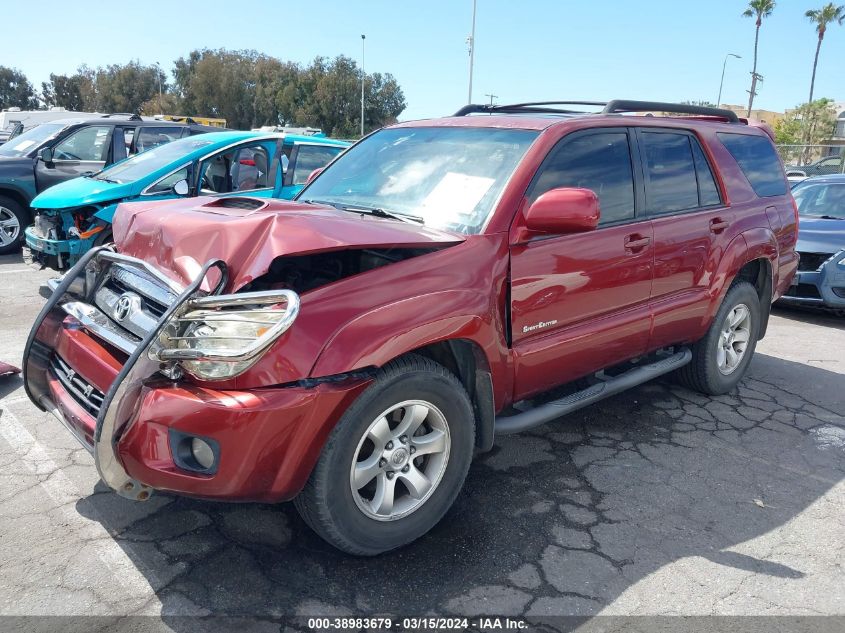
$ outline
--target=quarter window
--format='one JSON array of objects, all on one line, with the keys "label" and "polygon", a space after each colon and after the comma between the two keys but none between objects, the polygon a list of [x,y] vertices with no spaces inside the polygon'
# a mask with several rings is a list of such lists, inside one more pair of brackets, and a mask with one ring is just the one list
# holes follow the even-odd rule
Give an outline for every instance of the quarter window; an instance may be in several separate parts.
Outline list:
[{"label": "quarter window", "polygon": [[628,136],[626,132],[603,132],[582,135],[569,139],[563,139],[549,155],[534,182],[529,197],[532,201],[542,194],[554,188],[569,187],[585,188],[594,191],[598,197],[600,206],[600,225],[631,219],[635,216],[634,185]]},{"label": "quarter window", "polygon": [[718,133],[719,138],[728,151],[736,161],[755,192],[759,197],[767,197],[785,195],[787,191],[786,182],[781,163],[772,144],[767,138],[747,134],[725,133]]},{"label": "quarter window", "polygon": [[54,148],[54,159],[59,160],[105,162],[108,154],[111,126],[89,126],[74,133]]}]

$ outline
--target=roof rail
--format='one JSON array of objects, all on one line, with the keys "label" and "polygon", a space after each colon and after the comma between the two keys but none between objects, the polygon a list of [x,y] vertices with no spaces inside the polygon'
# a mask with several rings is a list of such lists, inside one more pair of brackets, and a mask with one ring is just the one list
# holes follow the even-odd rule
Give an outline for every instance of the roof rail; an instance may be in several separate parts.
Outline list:
[{"label": "roof rail", "polygon": [[676,114],[685,114],[711,116],[723,118],[732,123],[739,123],[739,119],[736,113],[730,110],[718,108],[693,105],[658,102],[627,100],[610,100],[604,107],[601,114],[610,114],[628,112],[648,112],[652,111]]},{"label": "roof rail", "polygon": [[711,107],[670,103],[628,100],[612,100],[608,102],[588,101],[554,101],[532,102],[504,105],[476,104],[469,104],[458,110],[453,116],[466,116],[473,113],[502,114],[528,113],[547,114],[585,114],[584,110],[577,110],[554,107],[563,105],[588,106],[599,106],[603,109],[595,113],[606,114],[616,114],[626,112],[648,112],[652,111],[676,114],[686,114],[718,117],[726,120],[731,123],[740,123],[739,118],[733,111]]},{"label": "roof rail", "polygon": [[501,113],[505,114],[514,113],[530,113],[577,114],[583,114],[583,110],[576,110],[551,107],[549,106],[568,105],[605,106],[607,102],[587,101],[545,101],[541,102],[531,102],[503,105],[477,104],[470,104],[463,107],[456,112],[453,116],[465,116],[474,113]]},{"label": "roof rail", "polygon": [[143,119],[137,114],[131,113],[111,113],[109,114],[105,114],[101,115],[101,118],[121,117],[125,117],[130,120],[134,120],[139,121]]}]

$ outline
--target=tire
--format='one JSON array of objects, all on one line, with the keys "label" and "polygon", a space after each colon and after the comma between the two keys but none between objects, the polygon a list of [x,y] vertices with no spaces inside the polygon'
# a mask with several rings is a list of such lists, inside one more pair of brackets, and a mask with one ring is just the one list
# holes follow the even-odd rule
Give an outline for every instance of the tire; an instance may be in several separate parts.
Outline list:
[{"label": "tire", "polygon": [[[389,363],[379,371],[374,382],[346,411],[332,432],[306,485],[293,502],[304,521],[322,538],[340,550],[354,555],[373,556],[405,545],[421,537],[437,524],[453,503],[464,482],[474,451],[475,421],[470,399],[459,380],[442,366],[422,356],[408,355]],[[400,427],[413,422],[420,424],[413,435],[403,435]],[[392,486],[395,493],[395,504],[384,503],[389,495],[379,495]],[[419,473],[423,473],[432,486],[426,489]]]},{"label": "tire", "polygon": [[[750,283],[742,281],[733,284],[726,295],[705,336],[692,346],[692,361],[680,369],[677,374],[680,383],[689,388],[710,395],[721,395],[734,389],[745,373],[755,350],[761,323],[761,310],[757,291]],[[744,307],[748,315],[738,320],[733,328],[729,328],[729,323],[735,321],[740,315]],[[730,352],[724,352],[729,346],[737,357],[733,362]],[[743,332],[748,335],[744,347],[741,347]],[[728,340],[726,334],[728,330],[733,331],[734,336]]]},{"label": "tire", "polygon": [[19,251],[24,241],[24,231],[31,221],[28,210],[13,199],[5,196],[0,196],[0,255],[12,253]]},{"label": "tire", "polygon": [[92,247],[96,248],[111,242],[113,241],[113,233],[110,225],[106,225],[106,226],[95,238]]}]

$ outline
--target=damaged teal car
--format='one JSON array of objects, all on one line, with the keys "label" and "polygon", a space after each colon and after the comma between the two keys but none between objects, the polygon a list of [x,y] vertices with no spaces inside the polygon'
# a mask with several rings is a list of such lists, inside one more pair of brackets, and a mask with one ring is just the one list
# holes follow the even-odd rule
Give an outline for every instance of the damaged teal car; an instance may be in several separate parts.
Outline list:
[{"label": "damaged teal car", "polygon": [[213,132],[207,134],[176,140],[115,164],[102,171],[64,182],[48,189],[33,199],[34,224],[25,230],[26,245],[33,261],[57,269],[70,268],[87,250],[112,241],[111,222],[118,203],[136,200],[152,200],[207,195],[240,195],[289,199],[300,191],[313,171],[323,167],[350,144],[320,136],[302,136],[279,133],[243,132]]}]

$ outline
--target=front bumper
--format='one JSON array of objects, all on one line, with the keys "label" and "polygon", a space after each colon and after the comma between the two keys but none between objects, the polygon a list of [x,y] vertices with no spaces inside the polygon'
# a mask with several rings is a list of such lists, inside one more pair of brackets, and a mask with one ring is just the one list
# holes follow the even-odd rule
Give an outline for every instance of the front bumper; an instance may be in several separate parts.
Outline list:
[{"label": "front bumper", "polygon": [[845,309],[845,248],[834,255],[814,271],[800,271],[796,273],[792,284],[780,299],[782,303],[797,305],[812,306],[833,309]]},{"label": "front bumper", "polygon": [[[157,489],[199,497],[245,501],[278,501],[293,498],[304,485],[331,429],[355,397],[370,383],[362,377],[297,385],[240,391],[212,389],[183,380],[173,381],[160,374],[161,364],[150,355],[160,330],[178,307],[196,294],[208,271],[223,262],[208,262],[194,283],[186,288],[162,316],[158,324],[130,353],[121,352],[97,334],[97,323],[85,323],[66,312],[62,305],[85,300],[85,289],[95,282],[103,267],[117,261],[124,265],[144,264],[101,247],[86,254],[61,280],[34,324],[24,353],[24,378],[27,394],[36,405],[57,417],[93,455],[102,480],[122,496],[145,501]],[[220,449],[214,474],[195,473],[179,464],[177,441],[186,436],[212,439]]]},{"label": "front bumper", "polygon": [[30,250],[34,259],[39,259],[44,255],[57,257],[63,266],[71,266],[77,262],[82,255],[91,249],[94,243],[95,236],[85,239],[79,238],[62,240],[45,238],[36,231],[34,225],[25,229],[25,239],[26,245]]}]

